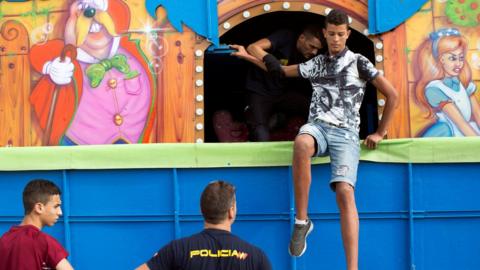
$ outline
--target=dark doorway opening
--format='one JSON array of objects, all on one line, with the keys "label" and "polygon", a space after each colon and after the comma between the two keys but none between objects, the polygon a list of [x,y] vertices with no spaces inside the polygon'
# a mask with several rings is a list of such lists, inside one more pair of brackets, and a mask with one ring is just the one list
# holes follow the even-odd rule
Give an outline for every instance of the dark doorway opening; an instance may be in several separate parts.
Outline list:
[{"label": "dark doorway opening", "polygon": [[[205,115],[205,142],[219,142],[214,126],[215,112],[226,111],[232,115],[232,123],[238,128],[237,133],[245,128],[245,113],[246,101],[245,78],[251,63],[239,59],[222,50],[208,50],[205,55],[204,62],[204,75]],[[223,35],[220,39],[220,44],[238,44],[246,46],[269,35],[276,30],[284,28],[301,29],[304,25],[316,23],[324,25],[324,16],[312,13],[298,12],[275,12],[255,17],[238,25]],[[370,84],[368,84],[360,112],[361,117],[360,138],[364,139],[367,135],[375,131],[378,125],[377,97],[375,88]],[[364,55],[373,63],[375,62],[374,47],[373,42],[362,34],[353,29],[346,46],[352,51]]]}]

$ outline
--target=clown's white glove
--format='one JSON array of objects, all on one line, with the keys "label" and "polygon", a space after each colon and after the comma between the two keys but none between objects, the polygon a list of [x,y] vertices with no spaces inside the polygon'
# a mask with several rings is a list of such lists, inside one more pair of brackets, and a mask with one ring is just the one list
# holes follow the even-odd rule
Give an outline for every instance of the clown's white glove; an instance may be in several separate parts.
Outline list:
[{"label": "clown's white glove", "polygon": [[79,3],[80,4],[86,6],[92,7],[99,10],[103,11],[107,11],[108,7],[108,0],[80,0]]},{"label": "clown's white glove", "polygon": [[59,56],[52,61],[49,61],[44,64],[42,71],[43,74],[48,75],[55,84],[60,85],[64,85],[69,84],[72,80],[74,68],[74,65],[69,57],[66,57],[62,63]]}]

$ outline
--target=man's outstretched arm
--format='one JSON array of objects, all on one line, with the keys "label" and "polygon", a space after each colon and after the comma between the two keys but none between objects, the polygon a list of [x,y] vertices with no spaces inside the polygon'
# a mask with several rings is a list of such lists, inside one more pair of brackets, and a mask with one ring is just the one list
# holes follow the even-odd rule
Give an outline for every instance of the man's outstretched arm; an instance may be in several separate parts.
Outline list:
[{"label": "man's outstretched arm", "polygon": [[241,45],[234,44],[230,45],[230,47],[238,51],[231,53],[231,55],[235,56],[241,59],[245,60],[254,64],[260,68],[265,71],[267,71],[267,69],[265,65],[261,60],[262,59],[258,59],[252,55],[248,53],[246,49]]},{"label": "man's outstretched arm", "polygon": [[282,66],[276,57],[266,51],[272,45],[268,39],[262,39],[250,45],[249,45],[247,51],[243,46],[239,45],[229,45],[238,51],[231,54],[240,58],[250,62],[256,65],[262,69],[268,72],[277,76],[284,77],[282,76],[291,77],[299,77],[298,69],[298,65]]}]

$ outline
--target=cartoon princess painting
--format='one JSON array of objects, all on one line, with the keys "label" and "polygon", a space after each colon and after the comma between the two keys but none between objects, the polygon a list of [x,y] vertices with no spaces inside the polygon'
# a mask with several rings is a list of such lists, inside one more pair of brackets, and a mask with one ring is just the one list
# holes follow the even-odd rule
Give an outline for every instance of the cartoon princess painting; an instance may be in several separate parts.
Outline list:
[{"label": "cartoon princess painting", "polygon": [[427,119],[436,116],[436,121],[419,132],[418,137],[442,137],[465,136],[480,136],[480,106],[475,96],[476,87],[472,80],[472,73],[466,58],[468,43],[456,28],[445,28],[432,33],[418,48],[414,64],[414,72],[416,79],[414,90],[415,97],[418,104],[428,112]]}]

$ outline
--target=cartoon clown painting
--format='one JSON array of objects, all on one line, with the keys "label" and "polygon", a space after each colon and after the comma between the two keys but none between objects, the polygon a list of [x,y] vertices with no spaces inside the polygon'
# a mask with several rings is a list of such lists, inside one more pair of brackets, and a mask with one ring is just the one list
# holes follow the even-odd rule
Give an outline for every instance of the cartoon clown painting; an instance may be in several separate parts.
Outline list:
[{"label": "cartoon clown painting", "polygon": [[64,33],[64,40],[51,40],[43,44],[33,45],[30,54],[32,68],[43,75],[32,91],[30,100],[44,137],[44,145],[118,144],[150,142],[154,124],[155,98],[155,80],[145,57],[137,43],[125,35],[130,23],[130,10],[123,0],[81,0],[72,2]]}]

